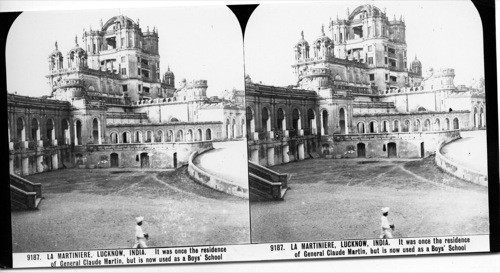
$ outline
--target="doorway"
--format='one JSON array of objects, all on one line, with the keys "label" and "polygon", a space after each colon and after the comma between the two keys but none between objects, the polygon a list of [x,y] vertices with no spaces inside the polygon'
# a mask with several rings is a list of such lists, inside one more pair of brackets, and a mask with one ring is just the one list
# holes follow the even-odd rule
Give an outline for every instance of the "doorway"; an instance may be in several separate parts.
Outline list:
[{"label": "doorway", "polygon": [[425,156],[425,149],[424,142],[421,142],[420,145],[420,154],[421,158],[424,158]]},{"label": "doorway", "polygon": [[177,167],[177,153],[174,153],[173,156],[173,165],[176,170]]},{"label": "doorway", "polygon": [[390,158],[397,157],[397,152],[396,143],[392,142],[390,142],[390,144],[389,142],[387,146],[388,156]]},{"label": "doorway", "polygon": [[365,144],[363,143],[358,143],[357,146],[357,157],[360,158],[365,158],[366,156],[366,151]]},{"label": "doorway", "polygon": [[149,168],[150,166],[149,156],[148,153],[141,153],[140,156],[141,168]]},{"label": "doorway", "polygon": [[119,158],[117,153],[112,153],[110,156],[110,166],[113,167],[119,167]]}]

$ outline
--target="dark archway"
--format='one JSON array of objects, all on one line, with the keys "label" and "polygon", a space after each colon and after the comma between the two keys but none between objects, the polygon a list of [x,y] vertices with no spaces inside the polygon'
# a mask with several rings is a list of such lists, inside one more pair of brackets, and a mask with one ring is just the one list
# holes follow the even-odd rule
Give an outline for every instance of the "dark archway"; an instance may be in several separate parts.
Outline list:
[{"label": "dark archway", "polygon": [[82,129],[82,124],[80,120],[77,120],[76,123],[76,141],[75,145],[82,145],[82,135],[81,137]]},{"label": "dark archway", "polygon": [[94,118],[93,120],[92,131],[92,135],[94,144],[99,144],[99,123],[97,119],[98,118]]},{"label": "dark archway", "polygon": [[397,157],[397,150],[396,143],[392,142],[391,142],[387,144],[387,150],[389,159],[390,158]]},{"label": "dark archway", "polygon": [[113,167],[119,167],[119,157],[117,153],[111,153],[110,156],[110,166]]},{"label": "dark archway", "polygon": [[343,108],[341,108],[339,112],[339,120],[340,132],[341,134],[345,134],[347,133],[346,126],[346,121],[345,112]]},{"label": "dark archway", "polygon": [[141,152],[140,157],[141,168],[149,168],[150,166],[150,162],[148,153],[142,153]]},{"label": "dark archway", "polygon": [[425,156],[425,147],[424,142],[421,142],[420,145],[420,155],[423,159]]},{"label": "dark archway", "polygon": [[364,143],[358,143],[357,146],[357,157],[360,158],[365,158],[366,156],[366,148]]},{"label": "dark archway", "polygon": [[177,153],[176,151],[173,155],[173,164],[174,168],[177,168],[177,163],[178,165],[177,158]]},{"label": "dark archway", "polygon": [[460,129],[459,126],[459,120],[458,118],[454,118],[453,121],[453,129]]}]

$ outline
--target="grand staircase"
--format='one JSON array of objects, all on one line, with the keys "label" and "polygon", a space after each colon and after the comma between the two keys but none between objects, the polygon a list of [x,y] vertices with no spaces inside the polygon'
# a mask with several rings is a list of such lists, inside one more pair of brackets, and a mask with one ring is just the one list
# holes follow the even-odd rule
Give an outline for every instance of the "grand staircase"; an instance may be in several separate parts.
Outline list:
[{"label": "grand staircase", "polygon": [[262,166],[249,161],[248,164],[249,181],[250,195],[250,201],[262,201],[279,200],[283,200],[285,194],[288,189],[287,184],[289,178],[287,174],[281,174]]},{"label": "grand staircase", "polygon": [[27,209],[32,210],[37,208],[42,198],[41,184],[31,182],[19,176],[14,174],[10,174],[10,184],[11,206],[11,210],[25,210]]}]

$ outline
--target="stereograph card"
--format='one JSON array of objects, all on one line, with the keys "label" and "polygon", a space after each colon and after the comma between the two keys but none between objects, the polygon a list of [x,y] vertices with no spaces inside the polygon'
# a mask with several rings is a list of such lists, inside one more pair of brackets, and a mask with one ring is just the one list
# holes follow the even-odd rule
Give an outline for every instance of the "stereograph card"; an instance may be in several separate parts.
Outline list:
[{"label": "stereograph card", "polygon": [[10,219],[7,241],[13,246],[3,263],[12,268],[62,268],[299,260],[454,254],[495,252],[498,224],[498,130],[495,64],[483,36],[492,35],[487,23],[489,4],[463,1],[388,1],[348,2],[315,2],[263,3],[258,5],[226,6],[222,3],[199,5],[34,11],[3,14],[12,21],[5,29],[6,91],[2,97],[6,107],[5,166],[8,157],[10,189],[5,188],[4,219]]}]

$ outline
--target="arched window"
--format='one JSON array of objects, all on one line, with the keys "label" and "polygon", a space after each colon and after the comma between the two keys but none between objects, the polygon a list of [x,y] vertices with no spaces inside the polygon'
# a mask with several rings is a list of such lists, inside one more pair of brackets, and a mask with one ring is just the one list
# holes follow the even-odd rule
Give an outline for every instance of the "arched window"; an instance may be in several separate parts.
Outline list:
[{"label": "arched window", "polygon": [[189,129],[186,134],[186,142],[192,142],[193,140],[193,133],[192,129]]},{"label": "arched window", "polygon": [[69,127],[70,127],[69,123],[67,119],[63,119],[61,122],[61,126],[63,134],[64,140],[65,142],[63,143],[69,145],[70,143],[70,131]]},{"label": "arched window", "polygon": [[456,129],[460,129],[459,123],[459,119],[458,118],[454,118],[453,121],[453,129],[458,130]]},{"label": "arched window", "polygon": [[[254,120],[253,109],[250,107],[246,107],[246,118],[247,122],[246,123],[247,139],[253,139],[253,133],[255,130],[255,124]],[[208,137],[207,140],[209,140]]]},{"label": "arched window", "polygon": [[26,141],[25,128],[25,123],[23,118],[19,117],[17,120],[16,125],[16,133],[17,141]]},{"label": "arched window", "polygon": [[267,132],[267,131],[271,131],[271,125],[270,114],[268,108],[264,107],[262,109],[262,131]]},{"label": "arched window", "polygon": [[[339,112],[339,125],[341,132],[339,133],[343,134],[347,134],[347,127],[346,116],[344,108],[341,108]],[[326,123],[323,124],[327,124],[327,121]],[[326,110],[323,111],[326,112]],[[326,115],[327,117],[327,112]]]},{"label": "arched window", "polygon": [[365,133],[365,129],[364,124],[363,122],[359,122],[357,125],[357,129],[358,133],[363,133],[363,134]]},{"label": "arched window", "polygon": [[54,140],[55,138],[55,134],[54,121],[52,119],[48,119],[46,123],[46,135],[47,139]]},{"label": "arched window", "polygon": [[206,129],[205,139],[207,140],[211,140],[212,139],[211,136],[211,129]]},{"label": "arched window", "polygon": [[158,130],[156,133],[155,140],[155,142],[163,142],[164,138],[163,137],[163,132],[162,130]]},{"label": "arched window", "polygon": [[92,127],[92,131],[93,143],[96,144],[100,144],[100,133],[99,122],[97,118],[94,118],[93,120]]},{"label": "arched window", "polygon": [[377,133],[377,125],[376,121],[373,121],[369,122],[369,133]]},{"label": "arched window", "polygon": [[167,131],[166,142],[173,142],[174,140],[173,136],[173,132],[174,131],[171,130]]},{"label": "arched window", "polygon": [[411,128],[411,125],[410,120],[405,120],[402,127],[402,132],[409,132]]},{"label": "arched window", "polygon": [[286,130],[285,119],[285,114],[282,108],[278,108],[277,113],[277,126],[278,130]]},{"label": "arched window", "polygon": [[134,143],[142,143],[142,132],[140,131],[135,131],[134,139]]},{"label": "arched window", "polygon": [[112,144],[117,144],[118,142],[118,134],[116,132],[112,132],[110,135],[110,139]]},{"label": "arched window", "polygon": [[[328,133],[328,112],[327,110],[323,110],[321,113],[322,125],[323,131],[323,135],[327,135]],[[343,110],[342,108],[341,110]]]},{"label": "arched window", "polygon": [[175,141],[178,142],[183,142],[184,140],[184,134],[182,130],[178,130],[176,134],[176,138]]},{"label": "arched window", "polygon": [[36,141],[40,140],[40,136],[39,123],[37,119],[35,118],[33,118],[31,122],[31,139]]},{"label": "arched window", "polygon": [[147,143],[151,143],[153,140],[153,135],[152,131],[146,131],[146,137],[145,142]]},{"label": "arched window", "polygon": [[129,132],[123,132],[122,135],[122,143],[130,143],[130,136]]},{"label": "arched window", "polygon": [[399,120],[394,120],[393,125],[393,132],[399,132],[399,127],[400,123],[399,125]]},{"label": "arched window", "polygon": [[414,130],[412,131],[416,132],[420,132],[421,130],[421,124],[419,119],[416,119],[414,122]]},{"label": "arched window", "polygon": [[202,139],[202,130],[200,129],[198,129],[196,130],[195,141],[201,141]]},{"label": "arched window", "polygon": [[75,145],[82,145],[81,133],[82,129],[82,122],[80,120],[76,120],[75,125]]},{"label": "arched window", "polygon": [[292,125],[295,132],[296,130],[297,134],[301,129],[301,118],[300,111],[298,109],[294,109],[292,112]]},{"label": "arched window", "polygon": [[431,120],[427,119],[424,121],[423,131],[429,131],[430,129],[431,123],[430,125],[430,121]]}]

